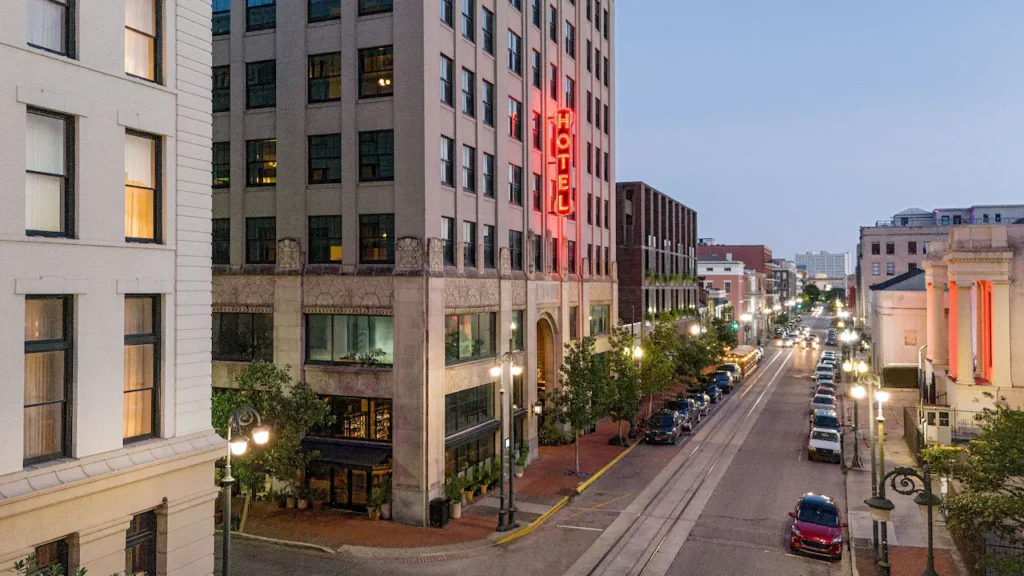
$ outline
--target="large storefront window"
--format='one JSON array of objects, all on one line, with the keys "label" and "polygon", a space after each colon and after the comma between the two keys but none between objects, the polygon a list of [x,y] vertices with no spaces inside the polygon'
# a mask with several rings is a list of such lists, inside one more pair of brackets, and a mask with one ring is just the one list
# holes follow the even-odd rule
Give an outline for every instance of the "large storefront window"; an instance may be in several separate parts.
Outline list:
[{"label": "large storefront window", "polygon": [[273,361],[273,314],[227,313],[213,312],[213,330],[212,359],[216,361],[233,361],[250,362],[256,360]]},{"label": "large storefront window", "polygon": [[494,383],[489,383],[458,392],[445,395],[445,435],[449,436],[494,419]]},{"label": "large storefront window", "polygon": [[495,438],[496,430],[487,430],[447,447],[445,453],[445,477],[453,476],[495,456]]},{"label": "large storefront window", "polygon": [[524,314],[524,310],[513,310],[511,313],[513,327],[512,330],[512,351],[524,350],[524,337],[525,331]]},{"label": "large storefront window", "polygon": [[495,356],[495,312],[446,316],[446,339],[445,354],[446,364],[450,364],[482,358]]},{"label": "large storefront window", "polygon": [[359,439],[366,440],[391,441],[392,399],[331,396],[325,396],[324,401],[329,405],[331,412],[335,417],[335,421],[331,426],[315,431],[314,436]]},{"label": "large storefront window", "polygon": [[361,364],[380,364],[391,365],[393,361],[393,318],[389,316],[367,316],[311,314],[307,317],[307,346],[306,357],[308,363]]}]

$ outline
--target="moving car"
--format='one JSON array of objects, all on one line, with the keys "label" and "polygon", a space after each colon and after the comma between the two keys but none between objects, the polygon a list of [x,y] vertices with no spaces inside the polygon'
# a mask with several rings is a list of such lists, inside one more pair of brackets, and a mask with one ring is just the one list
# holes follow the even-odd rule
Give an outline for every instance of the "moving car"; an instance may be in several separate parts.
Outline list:
[{"label": "moving car", "polygon": [[734,384],[731,373],[725,371],[715,372],[713,383],[722,393],[727,394],[731,393]]},{"label": "moving car", "polygon": [[811,429],[816,428],[821,428],[833,430],[839,433],[841,429],[841,423],[835,410],[826,410],[818,409],[813,413],[810,420],[811,424]]},{"label": "moving car", "polygon": [[838,433],[833,430],[821,428],[812,428],[809,439],[808,446],[808,460],[821,460],[839,463],[842,461],[842,451],[840,437]]},{"label": "moving car", "polygon": [[788,515],[794,519],[790,532],[790,549],[795,552],[801,552],[837,560],[841,559],[843,542],[842,529],[847,524],[841,521],[840,513],[834,500],[827,496],[807,492],[797,504],[795,510]]},{"label": "moving car", "polygon": [[835,346],[838,344],[834,335],[831,335],[826,338],[825,343],[826,346]]},{"label": "moving car", "polygon": [[833,396],[829,396],[824,394],[815,394],[811,401],[810,410],[813,414],[813,411],[821,409],[830,410],[835,410],[836,406],[836,400]]},{"label": "moving car", "polygon": [[786,336],[781,339],[781,346],[785,348],[789,348],[793,346],[793,339],[788,336]]},{"label": "moving car", "polygon": [[681,419],[674,411],[668,410],[659,410],[649,418],[645,435],[646,442],[651,444],[656,443],[668,443],[675,444],[679,437],[682,426]]},{"label": "moving car", "polygon": [[665,402],[663,409],[673,411],[680,417],[680,425],[683,430],[692,431],[700,421],[700,415],[694,401],[684,398],[676,398]]}]

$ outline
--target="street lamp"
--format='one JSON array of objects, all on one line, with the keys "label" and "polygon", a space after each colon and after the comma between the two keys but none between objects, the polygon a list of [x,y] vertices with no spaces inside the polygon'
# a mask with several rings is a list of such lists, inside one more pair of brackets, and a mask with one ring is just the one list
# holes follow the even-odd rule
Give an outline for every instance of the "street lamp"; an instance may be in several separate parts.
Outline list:
[{"label": "street lamp", "polygon": [[[221,480],[223,495],[223,525],[222,576],[230,576],[230,544],[231,522],[231,486],[235,480],[231,475],[231,456],[241,456],[246,452],[248,445],[248,439],[242,433],[242,428],[256,424],[250,431],[254,442],[258,445],[265,445],[269,440],[270,428],[262,423],[259,413],[253,408],[249,406],[240,406],[231,412],[227,420],[226,437],[228,444],[225,463],[224,475]],[[238,433],[233,437],[233,430]]]},{"label": "street lamp", "polygon": [[[893,490],[900,494],[907,495],[916,494],[914,502],[927,507],[928,545],[927,550],[927,565],[921,576],[939,576],[934,567],[932,507],[940,503],[940,499],[931,492],[931,476],[929,464],[923,466],[923,476],[910,467],[898,467],[883,476],[879,484],[878,494],[864,501],[869,506],[872,519],[882,523],[883,530],[882,553],[878,562],[879,576],[890,576],[891,566],[888,562],[888,545],[884,533],[892,511],[895,507],[893,503],[885,497],[885,485],[888,480]],[[920,481],[923,487],[918,487],[915,480]]]},{"label": "street lamp", "polygon": [[740,320],[744,323],[744,344],[748,344],[749,338],[750,323],[754,317],[750,313],[745,313],[740,316]]},{"label": "street lamp", "polygon": [[[508,362],[510,375],[514,377],[522,374],[522,367],[515,364],[515,357],[513,353],[512,337],[509,337],[509,349],[498,357],[495,365],[490,368],[490,376],[500,379],[499,421],[500,439],[500,467],[499,482],[500,490],[497,532],[504,532],[517,527],[514,520],[514,515],[516,511],[514,503],[514,474],[508,474],[509,494],[508,500],[509,504],[507,511],[505,507],[505,455],[507,447],[505,436],[504,422],[506,405],[505,398],[504,375],[504,365]],[[511,440],[514,443],[515,433],[515,422],[514,415],[510,410]],[[514,321],[510,326],[513,331],[517,328]],[[509,449],[509,457],[513,457],[513,453]],[[534,406],[536,412],[538,406]]]},{"label": "street lamp", "polygon": [[697,336],[699,335],[701,331],[701,327],[697,324],[693,324],[690,328],[690,332],[692,336]]},{"label": "street lamp", "polygon": [[[861,464],[859,444],[859,418],[858,409],[859,401],[866,397],[866,389],[861,385],[856,385],[850,389],[850,394],[853,399],[854,415],[853,433],[854,445],[853,466],[856,468],[861,468]],[[849,361],[843,364],[843,372],[849,372],[854,368]],[[866,371],[866,365],[864,367]]]}]

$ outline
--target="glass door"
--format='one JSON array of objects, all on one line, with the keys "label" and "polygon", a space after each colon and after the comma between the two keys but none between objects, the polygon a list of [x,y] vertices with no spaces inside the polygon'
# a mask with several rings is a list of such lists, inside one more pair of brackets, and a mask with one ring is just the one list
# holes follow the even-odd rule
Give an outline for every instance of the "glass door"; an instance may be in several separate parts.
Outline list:
[{"label": "glass door", "polygon": [[366,508],[368,495],[368,474],[366,470],[355,469],[351,469],[351,492],[350,505],[354,507]]},{"label": "glass door", "polygon": [[346,507],[350,506],[351,499],[350,494],[350,469],[345,467],[335,467],[333,475],[333,498],[331,503],[333,506]]}]

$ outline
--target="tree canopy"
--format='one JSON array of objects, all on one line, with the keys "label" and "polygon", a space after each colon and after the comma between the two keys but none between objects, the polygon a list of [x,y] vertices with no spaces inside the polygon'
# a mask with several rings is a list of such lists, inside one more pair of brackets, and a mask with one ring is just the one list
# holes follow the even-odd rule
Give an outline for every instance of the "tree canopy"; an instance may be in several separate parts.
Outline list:
[{"label": "tree canopy", "polygon": [[619,432],[620,442],[622,438],[622,423],[632,421],[638,413],[641,399],[640,384],[640,372],[632,353],[634,345],[634,334],[628,329],[619,327],[609,338],[610,349],[609,354],[609,367],[611,379],[609,383],[609,392],[607,400],[607,413],[611,418],[619,423]]},{"label": "tree canopy", "polygon": [[553,393],[556,419],[569,425],[576,439],[575,446],[576,473],[579,474],[579,448],[578,437],[581,432],[594,425],[607,414],[609,391],[607,374],[604,363],[595,352],[595,339],[590,335],[567,345],[563,362],[560,368],[562,387]]}]

